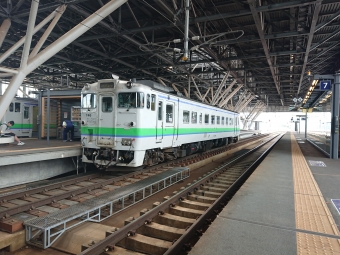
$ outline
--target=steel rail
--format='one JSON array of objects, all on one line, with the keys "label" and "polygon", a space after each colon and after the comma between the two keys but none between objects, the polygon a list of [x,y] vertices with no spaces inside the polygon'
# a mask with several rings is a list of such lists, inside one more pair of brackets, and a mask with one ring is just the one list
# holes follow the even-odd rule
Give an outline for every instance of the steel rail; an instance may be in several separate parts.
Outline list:
[{"label": "steel rail", "polygon": [[[97,255],[110,250],[114,247],[114,245],[124,238],[128,236],[137,229],[145,224],[175,203],[179,202],[183,196],[189,194],[197,189],[201,186],[211,181],[219,175],[217,174],[224,172],[226,167],[239,162],[278,136],[277,134],[275,137],[271,138],[242,155],[231,161],[222,165],[212,173],[198,181],[189,187],[175,195],[159,205],[120,229],[104,239],[93,245],[79,254],[80,255]],[[191,234],[201,228],[205,221],[216,208],[220,207],[220,201],[231,194],[232,190],[234,193],[238,188],[239,181],[245,181],[251,173],[247,170],[239,177],[237,181],[228,188],[206,211],[186,232],[183,236],[176,241],[165,254],[179,254],[182,250],[183,245],[191,239]],[[273,145],[263,153],[260,158],[255,161],[252,165],[252,167],[257,166],[263,159],[265,155],[269,152]],[[282,133],[275,143],[284,135]]]},{"label": "steel rail", "polygon": [[[134,177],[141,174],[156,171],[160,171],[163,167],[176,166],[176,164],[182,164],[191,159],[198,156],[203,156],[210,153],[221,153],[239,146],[246,143],[263,137],[267,135],[258,135],[260,136],[245,138],[239,143],[227,146],[216,148],[203,153],[198,154],[194,154],[187,157],[178,159],[173,161],[158,165],[142,170],[137,171],[123,175],[118,177],[114,177],[104,181],[99,182],[74,190],[66,191],[62,194],[50,196],[36,201],[29,202],[25,200],[27,203],[23,205],[19,205],[0,211],[0,218],[7,218],[12,215],[23,212],[31,210],[41,206],[49,204],[54,203],[59,200],[70,198],[86,192],[90,193],[91,190],[97,189],[102,187],[116,182],[123,181],[128,178]],[[78,182],[85,181],[89,181],[97,176],[99,177],[102,175],[96,174],[89,175],[80,177],[69,180],[58,182],[53,184],[27,190],[4,196],[0,196],[0,205],[5,202],[9,202],[13,199],[21,199],[27,197],[31,195],[40,193],[43,194],[49,191],[67,186],[74,184],[75,186]]]},{"label": "steel rail", "polygon": [[[123,179],[131,178],[144,173],[151,172],[151,170],[144,171],[140,170],[141,171],[129,173],[122,176],[112,178],[86,186],[80,188],[76,190],[66,191],[66,189],[64,194],[55,195],[32,202],[28,202],[27,204],[15,206],[7,209],[0,212],[0,218],[6,218],[12,215],[22,212],[30,210],[48,204],[54,203],[59,200],[68,198],[76,196],[82,193],[89,192],[94,189],[101,188],[106,185],[112,184],[121,181],[126,181]],[[18,198],[29,197],[29,195],[40,193],[44,194],[45,193],[52,190],[52,189],[47,190],[45,186],[40,188],[34,189],[36,191],[30,190],[27,192],[22,192],[20,197],[16,197]],[[88,178],[81,177],[71,180],[64,182],[69,184],[68,185],[76,184],[81,181],[90,181],[90,179]],[[52,185],[54,189],[61,188],[63,184],[59,183],[58,184]],[[98,175],[97,173],[93,175]],[[9,199],[5,200],[8,201]]]}]

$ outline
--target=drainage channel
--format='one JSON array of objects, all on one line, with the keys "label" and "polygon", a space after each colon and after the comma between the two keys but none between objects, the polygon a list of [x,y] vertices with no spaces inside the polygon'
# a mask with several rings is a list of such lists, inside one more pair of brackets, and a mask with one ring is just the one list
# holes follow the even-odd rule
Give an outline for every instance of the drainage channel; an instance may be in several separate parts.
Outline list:
[{"label": "drainage channel", "polygon": [[151,254],[179,254],[186,250],[190,250],[191,246],[192,240],[203,234],[203,230],[209,225],[223,207],[249,176],[255,168],[263,159],[272,147],[283,136],[281,134],[267,140],[255,148],[232,160],[222,165],[181,191],[177,191],[172,197],[165,197],[163,202],[159,202],[155,204],[153,209],[141,211],[139,218],[126,220],[126,225],[120,229],[106,232],[107,238],[96,243],[88,244],[83,244],[81,254],[119,254],[126,252],[138,254],[142,253]]}]

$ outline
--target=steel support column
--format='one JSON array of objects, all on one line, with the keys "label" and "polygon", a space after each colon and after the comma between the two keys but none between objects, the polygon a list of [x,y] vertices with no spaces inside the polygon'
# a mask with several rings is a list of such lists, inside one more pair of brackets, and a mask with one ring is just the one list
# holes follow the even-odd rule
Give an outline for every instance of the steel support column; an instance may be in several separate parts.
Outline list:
[{"label": "steel support column", "polygon": [[334,159],[338,159],[339,136],[339,96],[340,88],[339,90],[340,84],[340,72],[334,75],[335,81],[332,87],[332,99],[331,120],[331,129],[330,158]]},{"label": "steel support column", "polygon": [[248,99],[243,105],[239,106],[240,107],[236,110],[239,112],[241,112],[251,101],[252,100],[256,97],[253,95],[251,95],[249,99],[248,97]]},{"label": "steel support column", "polygon": [[[262,44],[267,61],[277,90],[279,96],[281,96],[279,84],[276,76],[272,61],[270,55],[268,46],[266,41],[264,37],[264,33],[262,27],[261,21],[256,8],[256,1],[254,0],[248,0],[248,2],[257,30],[259,36]],[[283,107],[284,105],[282,98],[281,97],[281,103]]]},{"label": "steel support column", "polygon": [[[0,100],[0,119],[4,116],[5,112],[9,105],[16,92],[22,83],[26,76],[42,64],[71,43],[94,26],[95,25],[127,1],[128,0],[111,0],[105,5],[83,21],[47,47],[27,62],[22,64],[21,68],[17,71],[19,71],[12,79],[8,87],[3,96]],[[23,55],[23,60],[26,60],[25,49]]]},{"label": "steel support column", "polygon": [[54,18],[38,42],[35,47],[32,51],[30,55],[30,58],[34,57],[40,50],[43,45],[50,34],[56,25],[62,15],[66,9],[66,5],[62,5],[56,9],[56,14]]},{"label": "steel support column", "polygon": [[11,21],[8,17],[8,19],[5,19],[2,24],[0,28],[0,49],[1,47],[3,42],[9,29],[11,25]]},{"label": "steel support column", "polygon": [[234,91],[229,94],[219,105],[219,107],[222,107],[227,104],[230,99],[244,86],[241,84],[239,84],[234,90]]},{"label": "steel support column", "polygon": [[[23,45],[26,39],[26,36],[23,37],[9,49],[4,53],[0,56],[0,63],[4,62],[3,61],[20,47]],[[54,18],[56,14],[56,10],[55,10],[47,17],[36,26],[35,27],[33,30],[33,34],[34,34],[47,24],[50,21]]]},{"label": "steel support column", "polygon": [[301,90],[302,83],[305,73],[305,71],[308,61],[309,54],[312,49],[311,44],[312,46],[312,41],[314,36],[316,25],[319,15],[321,8],[321,6],[322,0],[318,0],[315,5],[314,13],[313,16],[310,28],[310,34],[309,34],[307,43],[306,48],[306,52],[304,58],[304,60],[301,73],[297,95],[300,93],[300,88]]}]

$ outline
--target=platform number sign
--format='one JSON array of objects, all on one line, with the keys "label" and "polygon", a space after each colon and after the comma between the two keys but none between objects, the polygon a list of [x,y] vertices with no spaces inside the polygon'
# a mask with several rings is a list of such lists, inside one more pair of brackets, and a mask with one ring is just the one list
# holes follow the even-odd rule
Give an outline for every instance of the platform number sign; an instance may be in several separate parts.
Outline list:
[{"label": "platform number sign", "polygon": [[331,90],[331,81],[329,80],[324,80],[326,81],[321,81],[320,84],[320,90]]}]

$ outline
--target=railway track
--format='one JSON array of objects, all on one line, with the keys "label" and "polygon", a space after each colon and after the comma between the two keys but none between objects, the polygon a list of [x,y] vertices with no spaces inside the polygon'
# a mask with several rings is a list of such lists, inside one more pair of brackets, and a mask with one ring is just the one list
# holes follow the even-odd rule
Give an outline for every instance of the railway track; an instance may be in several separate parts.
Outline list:
[{"label": "railway track", "polygon": [[62,181],[40,187],[0,195],[0,219],[4,219],[16,214],[23,212],[39,217],[47,214],[52,211],[65,208],[76,203],[83,202],[88,199],[99,196],[113,190],[144,179],[171,168],[181,166],[186,166],[194,162],[198,162],[203,159],[231,150],[257,139],[260,139],[266,135],[260,135],[260,136],[244,139],[238,143],[223,147],[214,149],[204,153],[196,154],[184,158],[161,164],[138,171],[130,173],[124,174],[118,177],[114,177],[103,174],[93,174],[80,177],[76,177],[69,180]]},{"label": "railway track", "polygon": [[141,211],[141,216],[135,220],[131,218],[126,220],[126,225],[120,229],[106,232],[107,238],[96,243],[86,244],[82,246],[82,251],[81,255],[90,254],[156,254],[186,254],[195,242],[204,232],[204,231],[228,202],[233,195],[249,176],[266,155],[270,149],[283,135],[278,135],[253,149],[219,166],[186,188],[177,192],[171,197],[165,197],[163,202],[154,203],[154,208]]},{"label": "railway track", "polygon": [[[206,161],[210,158],[228,154],[228,151],[234,151],[245,146],[250,143],[254,143],[258,140],[263,139],[267,135],[260,135],[241,140],[239,143],[226,146],[226,147],[217,148],[204,153],[196,154],[166,163],[144,169],[140,171],[129,173],[116,177],[100,174],[95,174],[74,178],[70,180],[62,181],[53,184],[27,190],[23,190],[0,195],[0,218],[4,222],[13,222],[17,225],[23,225],[19,216],[21,212],[32,215],[34,217],[42,217],[50,213],[66,209],[70,206],[83,203],[89,199],[102,196],[111,191],[151,177],[172,168],[185,166],[198,167],[202,165],[201,161]],[[11,224],[5,231],[9,232],[19,230]]]}]

